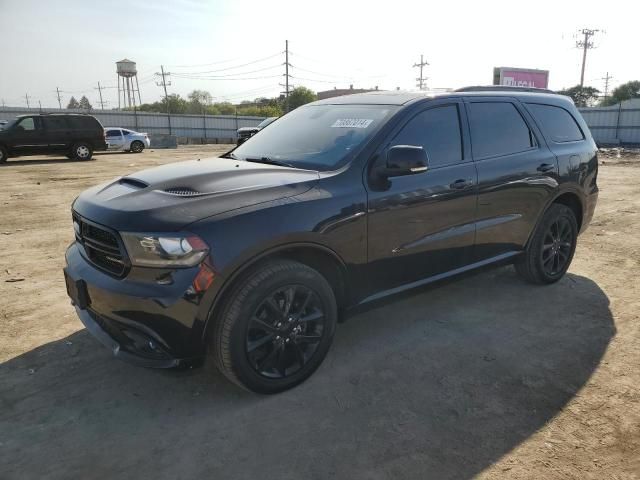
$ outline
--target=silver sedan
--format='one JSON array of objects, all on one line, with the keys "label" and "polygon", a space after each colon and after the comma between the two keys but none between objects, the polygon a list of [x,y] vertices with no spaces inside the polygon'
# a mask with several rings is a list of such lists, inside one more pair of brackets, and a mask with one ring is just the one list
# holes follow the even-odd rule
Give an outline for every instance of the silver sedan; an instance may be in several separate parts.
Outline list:
[{"label": "silver sedan", "polygon": [[146,148],[150,147],[150,140],[148,134],[117,127],[107,127],[105,130],[105,137],[109,151],[129,151],[133,153],[141,153]]}]

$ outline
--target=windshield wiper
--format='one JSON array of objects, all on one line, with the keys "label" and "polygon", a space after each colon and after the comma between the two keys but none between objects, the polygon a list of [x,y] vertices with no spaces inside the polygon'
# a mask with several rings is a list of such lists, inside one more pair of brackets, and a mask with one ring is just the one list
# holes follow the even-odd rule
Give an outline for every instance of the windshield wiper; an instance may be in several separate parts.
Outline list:
[{"label": "windshield wiper", "polygon": [[238,157],[231,151],[228,152],[222,155],[221,155],[220,159],[221,158],[238,159]]},{"label": "windshield wiper", "polygon": [[245,161],[255,163],[260,163],[281,166],[293,168],[298,168],[291,164],[283,161],[275,160],[265,156],[258,158],[252,158],[250,157],[244,158]]}]

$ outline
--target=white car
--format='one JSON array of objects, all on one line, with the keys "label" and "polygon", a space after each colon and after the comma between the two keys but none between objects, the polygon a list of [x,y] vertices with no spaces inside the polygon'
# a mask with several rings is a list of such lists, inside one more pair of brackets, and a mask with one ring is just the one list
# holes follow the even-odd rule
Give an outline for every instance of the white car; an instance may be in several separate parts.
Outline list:
[{"label": "white car", "polygon": [[105,130],[105,137],[109,151],[129,151],[133,153],[141,153],[146,148],[150,147],[150,140],[147,133],[142,133],[118,127],[107,127]]}]

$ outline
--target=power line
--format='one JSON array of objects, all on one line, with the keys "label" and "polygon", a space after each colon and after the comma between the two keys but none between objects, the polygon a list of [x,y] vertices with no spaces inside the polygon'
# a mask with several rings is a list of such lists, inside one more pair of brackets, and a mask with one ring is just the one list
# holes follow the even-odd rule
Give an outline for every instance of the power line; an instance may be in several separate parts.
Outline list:
[{"label": "power line", "polygon": [[99,92],[100,101],[99,102],[101,106],[101,110],[105,110],[104,109],[105,102],[103,101],[102,92],[102,88],[99,81],[98,81],[97,85],[98,85],[97,89]]},{"label": "power line", "polygon": [[[242,72],[238,72],[222,75],[202,75],[202,78],[207,78],[214,79],[239,76],[249,74],[260,72],[280,67],[280,65],[273,65],[271,66],[262,68],[254,70]],[[202,72],[180,72],[178,73],[174,73],[174,76],[200,76]]]},{"label": "power line", "polygon": [[[220,69],[204,71],[202,72],[196,72],[201,74],[206,73],[214,73],[231,70],[244,67],[250,65],[264,61],[278,56],[282,53],[280,52],[273,54],[266,57],[255,60],[249,62]],[[183,68],[187,68],[186,66]],[[187,72],[182,72],[185,73]]]},{"label": "power line", "polygon": [[174,73],[173,75],[178,78],[197,80],[222,81],[237,81],[263,79],[275,78],[279,78],[283,75],[259,76],[255,77],[233,78],[202,77],[192,76],[186,75],[182,75]]},{"label": "power line", "polygon": [[413,65],[414,68],[419,66],[420,72],[420,76],[415,80],[419,82],[415,85],[418,86],[420,90],[424,90],[426,87],[426,79],[428,79],[423,76],[423,68],[424,66],[428,66],[429,64],[428,62],[424,61],[423,56],[421,53],[420,62]]},{"label": "power line", "polygon": [[580,82],[580,87],[583,87],[587,52],[587,50],[594,48],[594,43],[589,39],[601,30],[596,29],[592,29],[584,28],[580,32],[585,38],[576,42],[576,48],[583,48],[583,54],[581,71]]},{"label": "power line", "polygon": [[289,103],[290,85],[289,81],[292,77],[289,73],[289,68],[291,65],[289,62],[289,55],[288,40],[285,40],[285,62],[284,64],[285,68],[285,72],[283,76],[285,77],[285,83],[283,86],[285,87],[285,91],[280,93],[285,94],[285,108],[284,110],[286,114],[289,110]]},{"label": "power line", "polygon": [[171,82],[167,82],[166,78],[172,74],[164,71],[164,68],[161,64],[161,73],[156,73],[156,75],[161,77],[161,82],[155,82],[159,86],[163,86],[165,95],[165,100],[167,104],[167,112],[168,120],[169,136],[172,133],[171,128],[170,104],[169,102],[167,90],[167,85],[171,85]]},{"label": "power line", "polygon": [[609,72],[607,72],[605,77],[604,77],[600,80],[604,80],[605,84],[604,91],[604,98],[605,102],[606,102],[608,95],[609,87],[609,83],[613,76],[609,75]]}]

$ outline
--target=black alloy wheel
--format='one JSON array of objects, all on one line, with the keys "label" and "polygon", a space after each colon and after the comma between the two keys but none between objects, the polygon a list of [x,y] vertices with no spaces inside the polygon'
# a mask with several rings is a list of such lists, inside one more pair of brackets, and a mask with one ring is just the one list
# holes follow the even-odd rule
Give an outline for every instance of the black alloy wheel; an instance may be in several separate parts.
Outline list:
[{"label": "black alloy wheel", "polygon": [[303,285],[290,285],[273,292],[262,301],[250,319],[246,337],[246,351],[250,364],[259,375],[268,378],[283,378],[293,375],[303,368],[314,355],[325,331],[324,324],[325,314],[317,293]]},{"label": "black alloy wheel", "polygon": [[563,270],[569,260],[572,251],[573,239],[573,234],[571,225],[567,217],[560,216],[549,227],[546,232],[544,237],[543,246],[541,250],[541,259],[545,273],[550,276],[554,276]]},{"label": "black alloy wheel", "polygon": [[578,232],[578,227],[575,214],[571,208],[561,204],[552,204],[544,214],[532,236],[526,249],[515,263],[516,271],[527,281],[537,284],[548,284],[553,283],[561,279],[569,268],[576,248]]},{"label": "black alloy wheel", "polygon": [[333,289],[324,276],[306,264],[287,259],[274,259],[247,270],[226,296],[225,303],[217,315],[211,319],[215,326],[211,336],[214,357],[218,368],[228,379],[242,387],[257,393],[273,394],[292,388],[309,378],[321,364],[329,351],[337,323],[337,303]]}]

